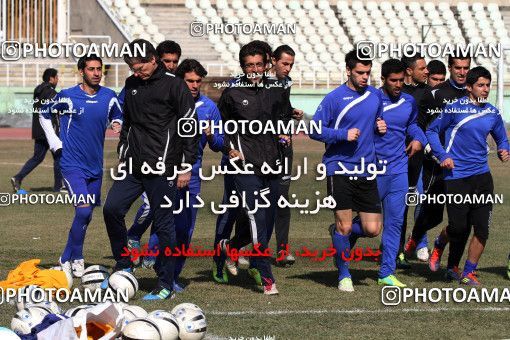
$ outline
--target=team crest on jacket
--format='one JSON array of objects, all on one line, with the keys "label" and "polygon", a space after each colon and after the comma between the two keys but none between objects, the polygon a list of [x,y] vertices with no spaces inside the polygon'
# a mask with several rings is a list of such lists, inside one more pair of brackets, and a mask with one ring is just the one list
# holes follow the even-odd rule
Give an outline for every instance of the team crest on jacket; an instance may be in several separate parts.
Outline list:
[{"label": "team crest on jacket", "polygon": [[136,95],[137,94],[137,90],[135,89],[133,89],[131,93],[133,94],[131,95]]},{"label": "team crest on jacket", "polygon": [[247,101],[249,100],[244,99],[242,102],[243,105],[246,106],[247,106],[249,102]]}]

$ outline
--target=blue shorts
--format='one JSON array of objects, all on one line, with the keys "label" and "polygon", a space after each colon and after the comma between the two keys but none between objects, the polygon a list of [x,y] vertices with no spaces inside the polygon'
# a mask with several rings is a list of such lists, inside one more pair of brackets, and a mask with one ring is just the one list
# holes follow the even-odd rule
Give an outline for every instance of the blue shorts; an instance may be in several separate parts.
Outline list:
[{"label": "blue shorts", "polygon": [[87,176],[78,170],[66,170],[62,169],[62,173],[65,185],[69,192],[69,195],[73,196],[73,202],[74,206],[78,206],[86,204],[90,204],[92,206],[101,206],[101,193],[102,177],[96,178],[92,178]]}]

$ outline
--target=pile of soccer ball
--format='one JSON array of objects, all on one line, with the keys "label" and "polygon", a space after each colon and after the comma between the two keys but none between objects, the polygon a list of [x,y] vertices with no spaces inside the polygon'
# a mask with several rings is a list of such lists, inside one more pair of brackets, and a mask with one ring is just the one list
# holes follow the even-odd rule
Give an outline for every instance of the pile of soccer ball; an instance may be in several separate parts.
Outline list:
[{"label": "pile of soccer ball", "polygon": [[[171,312],[163,310],[156,310],[149,313],[139,306],[122,303],[116,303],[117,310],[121,311],[123,319],[121,334],[123,338],[134,339],[141,339],[170,340],[174,339],[189,340],[197,340],[205,337],[207,325],[204,313],[199,306],[189,303],[182,303],[173,308]],[[25,299],[17,302],[18,311],[11,321],[11,329],[18,335],[29,334],[33,327],[41,323],[47,314],[65,315],[61,319],[66,317],[73,318],[95,306],[94,304],[82,305],[70,309],[65,312],[53,301],[36,302]],[[138,282],[132,274],[125,272],[116,272],[108,277],[108,272],[106,268],[97,264],[86,269],[82,278],[82,289],[94,290],[100,289],[101,282],[108,278],[109,288],[115,291],[123,290],[130,299],[135,296],[138,289]],[[0,327],[0,339],[20,339],[15,334],[4,328]],[[26,286],[24,296],[32,296],[29,291],[38,286]]]}]

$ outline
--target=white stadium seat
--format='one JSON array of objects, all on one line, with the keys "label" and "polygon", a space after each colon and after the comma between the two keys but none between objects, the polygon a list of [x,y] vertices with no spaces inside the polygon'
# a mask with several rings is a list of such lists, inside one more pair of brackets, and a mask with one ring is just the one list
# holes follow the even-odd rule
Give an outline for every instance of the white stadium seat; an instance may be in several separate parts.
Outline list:
[{"label": "white stadium seat", "polygon": [[121,7],[118,12],[121,17],[124,18],[131,14],[131,12],[130,8],[126,7]]},{"label": "white stadium seat", "polygon": [[279,10],[283,9],[287,7],[285,3],[285,1],[281,0],[276,0],[275,2],[274,0],[273,7],[278,10]]},{"label": "white stadium seat", "polygon": [[152,23],[152,19],[148,16],[146,15],[140,18],[140,23],[145,26],[146,26]]},{"label": "white stadium seat", "polygon": [[202,9],[206,9],[212,6],[211,5],[211,4],[209,0],[200,0],[199,3],[199,7],[204,8]]},{"label": "white stadium seat", "polygon": [[185,3],[186,8],[191,9],[197,7],[196,2],[195,0],[186,0]]}]

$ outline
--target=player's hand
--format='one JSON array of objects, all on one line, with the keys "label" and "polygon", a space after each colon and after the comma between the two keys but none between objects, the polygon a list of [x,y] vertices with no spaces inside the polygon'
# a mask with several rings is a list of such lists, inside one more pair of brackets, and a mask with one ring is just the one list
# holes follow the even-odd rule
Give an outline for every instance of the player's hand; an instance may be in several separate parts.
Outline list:
[{"label": "player's hand", "polygon": [[292,118],[297,120],[301,120],[303,118],[304,114],[304,112],[302,110],[298,109],[293,109],[293,111]]},{"label": "player's hand", "polygon": [[285,147],[287,147],[291,145],[291,140],[290,136],[281,134],[281,135],[278,136],[279,140],[279,144],[280,143]]},{"label": "player's hand", "polygon": [[191,178],[191,171],[188,171],[188,172],[181,174],[178,175],[177,182],[177,188],[180,189],[184,188],[188,186]]},{"label": "player's hand", "polygon": [[61,158],[62,154],[62,148],[60,148],[56,150],[53,153],[53,155],[57,158]]},{"label": "player's hand", "polygon": [[502,162],[506,162],[510,160],[510,155],[508,150],[500,149],[502,150],[498,150],[498,157]]},{"label": "player's hand", "polygon": [[420,142],[416,140],[412,140],[414,141],[411,141],[406,149],[406,152],[410,158],[415,154],[422,149],[422,146]]},{"label": "player's hand", "polygon": [[121,129],[121,124],[118,122],[113,122],[111,125],[111,129],[112,129],[114,133],[120,133]]},{"label": "player's hand", "polygon": [[204,132],[208,141],[212,141],[214,137],[213,133],[211,131],[211,120],[209,120],[208,123],[207,127],[205,128]]},{"label": "player's hand", "polygon": [[229,158],[231,159],[237,157],[241,160],[244,160],[244,158],[240,152],[240,151],[233,149],[229,151]]},{"label": "player's hand", "polygon": [[348,130],[347,140],[350,141],[355,141],[359,138],[360,134],[360,130],[356,128],[353,128]]},{"label": "player's hand", "polygon": [[451,158],[447,158],[440,164],[441,168],[449,169],[453,169],[454,167],[454,162]]},{"label": "player's hand", "polygon": [[387,130],[387,126],[385,122],[382,118],[378,118],[376,123],[378,132],[381,134],[385,134]]}]

